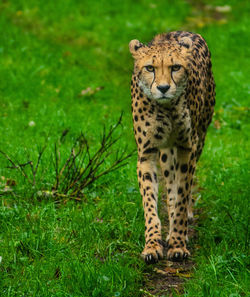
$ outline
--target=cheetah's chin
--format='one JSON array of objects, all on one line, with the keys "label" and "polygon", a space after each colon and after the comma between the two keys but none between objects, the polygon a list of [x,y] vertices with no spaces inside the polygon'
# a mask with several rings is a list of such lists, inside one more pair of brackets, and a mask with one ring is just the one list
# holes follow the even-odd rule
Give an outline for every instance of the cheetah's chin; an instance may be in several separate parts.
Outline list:
[{"label": "cheetah's chin", "polygon": [[163,104],[170,103],[172,99],[173,98],[167,97],[163,97],[155,99],[159,104]]}]

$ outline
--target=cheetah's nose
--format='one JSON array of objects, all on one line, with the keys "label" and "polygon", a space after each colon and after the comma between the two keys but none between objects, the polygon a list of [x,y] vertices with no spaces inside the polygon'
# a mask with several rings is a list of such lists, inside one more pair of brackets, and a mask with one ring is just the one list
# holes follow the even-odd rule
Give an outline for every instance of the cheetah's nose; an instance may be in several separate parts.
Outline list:
[{"label": "cheetah's nose", "polygon": [[161,85],[156,87],[164,94],[167,92],[170,87],[169,85]]}]

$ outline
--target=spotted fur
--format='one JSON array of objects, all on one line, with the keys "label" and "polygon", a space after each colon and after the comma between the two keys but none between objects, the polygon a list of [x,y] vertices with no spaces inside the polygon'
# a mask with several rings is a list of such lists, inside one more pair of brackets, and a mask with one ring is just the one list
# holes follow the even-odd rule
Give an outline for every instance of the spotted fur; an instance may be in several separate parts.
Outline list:
[{"label": "spotted fur", "polygon": [[202,152],[207,129],[212,119],[215,101],[215,86],[211,68],[210,52],[205,41],[200,35],[188,32],[177,31],[158,35],[146,46],[137,40],[132,40],[129,45],[131,53],[134,59],[134,70],[131,83],[132,109],[135,137],[138,149],[138,156],[137,171],[140,190],[143,200],[145,223],[145,246],[142,255],[147,263],[154,263],[163,257],[163,243],[161,233],[161,224],[157,211],[158,189],[158,179],[157,164],[159,160],[166,188],[168,205],[169,229],[167,240],[168,247],[167,258],[171,260],[182,260],[190,254],[186,246],[187,240],[188,219],[192,217],[192,204],[191,191],[196,164]]}]

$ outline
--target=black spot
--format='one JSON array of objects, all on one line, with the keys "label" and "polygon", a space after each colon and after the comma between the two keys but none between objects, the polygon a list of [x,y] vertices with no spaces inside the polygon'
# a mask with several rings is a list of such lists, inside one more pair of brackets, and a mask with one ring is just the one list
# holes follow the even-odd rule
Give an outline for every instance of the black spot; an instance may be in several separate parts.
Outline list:
[{"label": "black spot", "polygon": [[191,152],[192,149],[187,147],[179,146],[178,145],[178,149],[180,149],[186,151]]},{"label": "black spot", "polygon": [[188,169],[188,165],[186,164],[182,164],[180,168],[182,173],[186,173]]},{"label": "black spot", "polygon": [[149,148],[144,151],[142,152],[145,154],[153,153],[157,153],[158,151],[158,149],[156,148]]},{"label": "black spot", "polygon": [[150,227],[148,230],[149,233],[153,228],[154,227]]},{"label": "black spot", "polygon": [[149,139],[143,146],[143,148],[146,148],[150,143]]},{"label": "black spot", "polygon": [[179,187],[178,190],[178,194],[182,194],[183,190],[182,187]]},{"label": "black spot", "polygon": [[160,133],[164,133],[164,131],[162,127],[157,127],[157,132]]},{"label": "black spot", "polygon": [[146,173],[144,174],[145,180],[148,180],[152,182],[152,178],[150,174],[151,173]]},{"label": "black spot", "polygon": [[164,176],[167,177],[169,176],[169,171],[167,170],[164,171]]},{"label": "black spot", "polygon": [[167,155],[165,154],[163,154],[161,158],[162,162],[164,162],[164,164],[167,160]]},{"label": "black spot", "polygon": [[157,134],[154,135],[155,138],[161,140],[159,139],[163,139],[163,137],[161,135]]}]

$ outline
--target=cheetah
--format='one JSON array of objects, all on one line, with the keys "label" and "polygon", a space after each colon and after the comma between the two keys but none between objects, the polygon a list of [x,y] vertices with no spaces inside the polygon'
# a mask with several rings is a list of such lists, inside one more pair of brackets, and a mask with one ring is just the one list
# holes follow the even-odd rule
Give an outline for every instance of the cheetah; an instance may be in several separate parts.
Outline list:
[{"label": "cheetah", "polygon": [[[140,191],[143,201],[145,224],[145,245],[142,256],[147,264],[152,264],[163,258],[163,246],[167,244],[167,259],[173,261],[181,261],[187,258],[190,254],[187,248],[188,238],[187,234],[188,222],[193,217],[192,208],[193,200],[191,196],[191,191],[195,169],[203,148],[207,129],[212,119],[215,102],[215,85],[211,67],[210,52],[204,39],[198,34],[181,31],[158,34],[151,42],[146,45],[136,40],[130,40],[129,48],[134,60],[134,69],[131,82],[132,108],[134,132],[138,150],[137,172]],[[166,242],[162,240],[161,225],[157,210],[158,192],[158,174],[157,170],[160,166],[167,196],[167,204],[169,223],[169,232]]]}]

